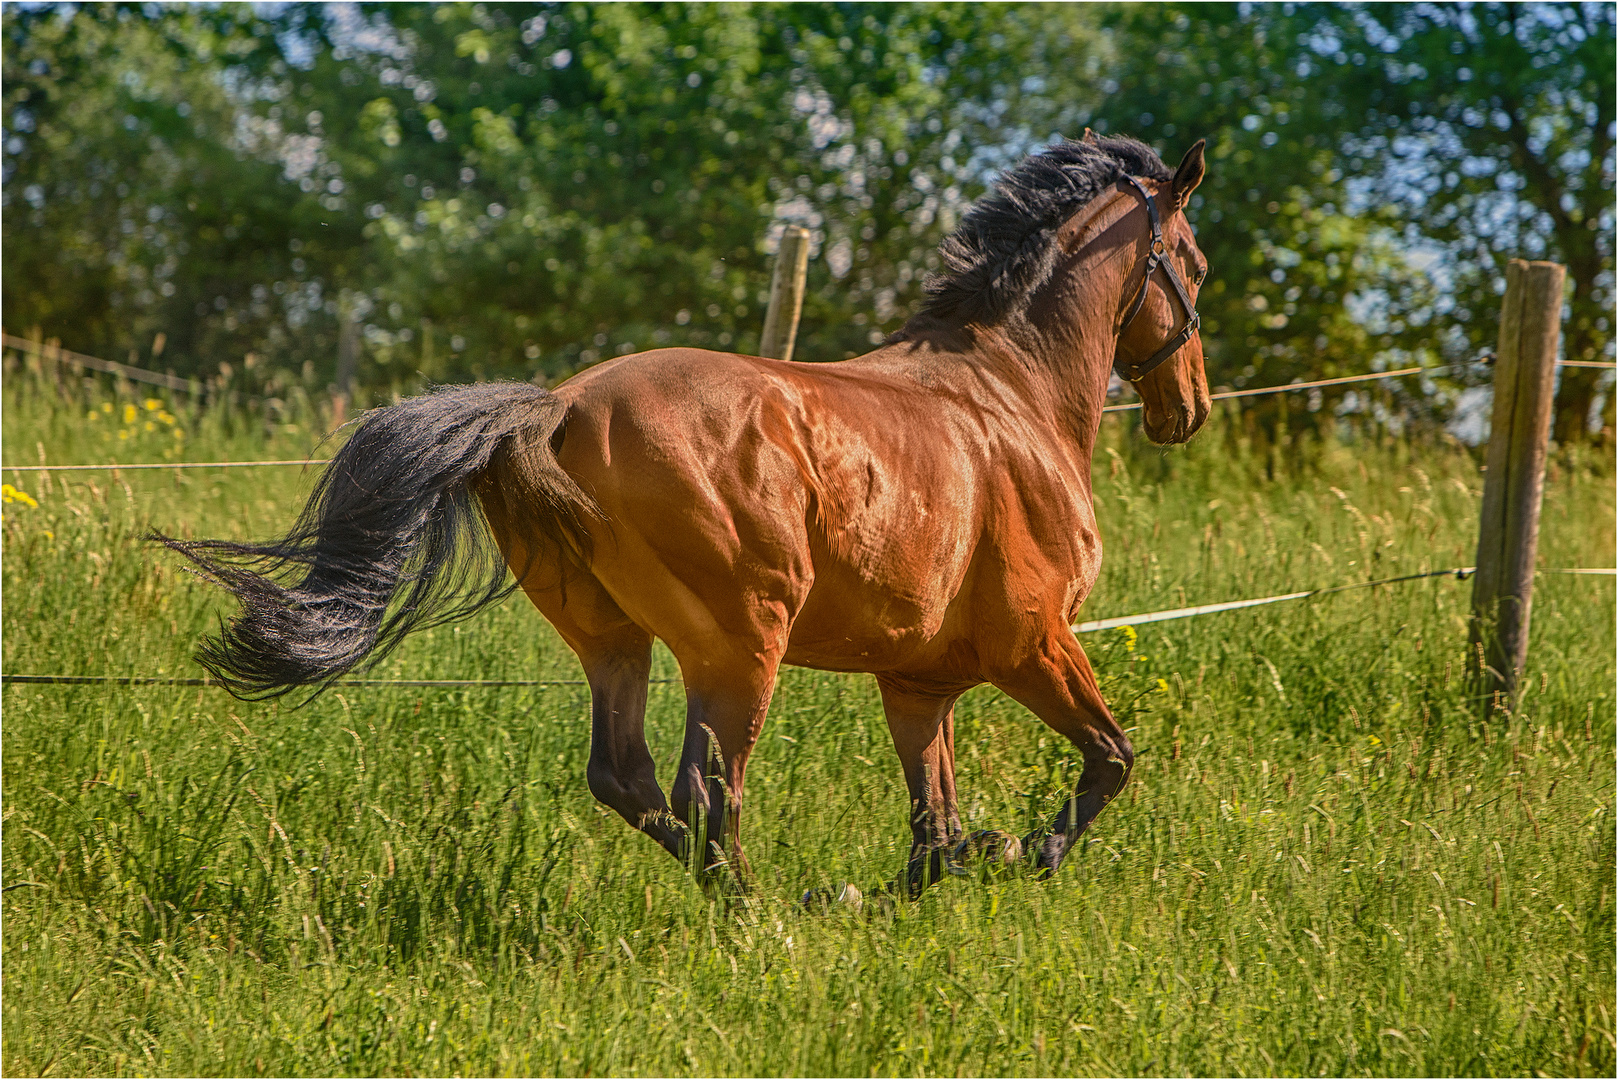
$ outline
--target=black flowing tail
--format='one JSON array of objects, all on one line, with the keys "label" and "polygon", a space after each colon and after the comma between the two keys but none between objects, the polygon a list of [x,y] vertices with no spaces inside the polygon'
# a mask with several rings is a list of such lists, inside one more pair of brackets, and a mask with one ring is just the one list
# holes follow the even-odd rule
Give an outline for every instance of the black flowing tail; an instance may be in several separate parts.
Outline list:
[{"label": "black flowing tail", "polygon": [[277,697],[301,686],[323,690],[341,676],[385,655],[413,630],[463,618],[509,594],[516,586],[475,498],[479,493],[505,525],[521,524],[531,554],[547,541],[588,553],[588,523],[600,514],[594,503],[558,465],[554,453],[568,406],[547,391],[522,382],[440,388],[367,413],[322,475],[294,528],[280,541],[262,544],[181,540],[155,533],[150,537],[188,558],[206,576],[232,591],[243,606],[239,616],[200,646],[197,660],[236,696],[254,698]]}]

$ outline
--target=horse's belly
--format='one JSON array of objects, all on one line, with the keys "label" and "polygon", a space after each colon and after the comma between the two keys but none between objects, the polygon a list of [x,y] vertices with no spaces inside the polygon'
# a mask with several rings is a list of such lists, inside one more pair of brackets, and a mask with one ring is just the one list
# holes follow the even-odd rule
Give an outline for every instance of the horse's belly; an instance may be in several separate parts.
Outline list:
[{"label": "horse's belly", "polygon": [[917,581],[874,580],[849,566],[819,566],[814,584],[794,622],[784,660],[789,664],[833,670],[880,671],[908,665],[938,636],[950,605],[947,580]]}]

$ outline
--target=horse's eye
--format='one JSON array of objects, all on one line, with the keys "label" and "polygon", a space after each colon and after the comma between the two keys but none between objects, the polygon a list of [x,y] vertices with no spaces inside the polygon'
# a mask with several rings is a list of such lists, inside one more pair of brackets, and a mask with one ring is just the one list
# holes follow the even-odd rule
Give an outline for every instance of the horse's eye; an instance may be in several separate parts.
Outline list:
[{"label": "horse's eye", "polygon": [[1193,278],[1193,284],[1199,288],[1206,276],[1207,270],[1205,267],[1197,270]]}]

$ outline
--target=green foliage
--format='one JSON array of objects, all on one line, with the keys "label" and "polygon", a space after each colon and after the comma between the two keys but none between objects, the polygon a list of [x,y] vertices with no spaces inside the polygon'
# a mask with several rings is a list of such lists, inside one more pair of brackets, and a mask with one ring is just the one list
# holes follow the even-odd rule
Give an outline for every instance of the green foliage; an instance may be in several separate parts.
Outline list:
[{"label": "green foliage", "polygon": [[[812,228],[815,255],[798,355],[831,360],[862,351],[914,309],[941,235],[982,186],[985,170],[1061,127],[1072,88],[1029,76],[1083,45],[1083,20],[1063,9],[864,5],[764,7],[487,5],[368,7],[347,23],[317,5],[194,14],[97,7],[74,13],[8,9],[8,94],[20,147],[10,159],[6,196],[32,204],[8,253],[11,280],[80,273],[49,241],[92,202],[110,219],[84,236],[131,284],[43,296],[7,291],[7,323],[59,332],[67,312],[95,308],[103,321],[68,335],[81,350],[114,353],[167,327],[170,359],[186,374],[257,348],[275,365],[329,370],[340,312],[363,318],[372,383],[536,370],[557,377],[605,356],[670,342],[752,349],[762,322],[772,246],[785,222]],[[204,82],[210,111],[190,101],[191,86],[145,58],[164,50]],[[199,189],[211,192],[236,230],[190,223]],[[264,220],[238,204],[268,186],[275,208]],[[210,172],[195,162],[211,151],[240,175]],[[185,255],[202,245],[233,277]],[[254,253],[251,260],[221,240],[239,239]],[[97,172],[74,155],[108,163]]]},{"label": "green foliage", "polygon": [[1208,174],[1188,211],[1210,265],[1210,281],[1198,297],[1210,376],[1214,381],[1257,386],[1364,372],[1374,357],[1396,347],[1428,365],[1446,359],[1419,329],[1379,336],[1353,310],[1352,301],[1373,292],[1398,313],[1431,307],[1433,292],[1424,276],[1410,271],[1398,241],[1399,218],[1390,212],[1354,213],[1346,204],[1335,126],[1321,120],[1320,86],[1298,71],[1309,63],[1312,15],[1285,16],[1274,6],[1188,6],[1126,5],[1111,9],[1106,32],[1116,56],[1139,58],[1116,69],[1095,122],[1116,132],[1146,133],[1153,143],[1209,137]]},{"label": "green foliage", "polygon": [[[335,144],[375,159],[380,186],[364,189],[377,221],[370,232],[392,261],[385,296],[440,323],[472,325],[466,349],[516,340],[549,371],[566,371],[601,357],[672,342],[754,349],[767,298],[770,250],[784,222],[810,226],[816,246],[799,355],[832,360],[868,349],[874,326],[895,329],[916,298],[937,241],[967,200],[960,183],[977,181],[967,148],[993,141],[994,126],[974,117],[1005,99],[1019,66],[1071,42],[1025,11],[1004,15],[958,7],[854,5],[735,10],[710,6],[643,8],[583,5],[534,14],[528,8],[404,8],[391,23],[412,45],[409,67],[381,58],[356,60],[383,89],[394,71],[432,71],[435,91],[429,108],[402,84],[389,93],[406,136],[391,154],[338,137]],[[423,125],[435,121],[452,159],[437,154]],[[1027,93],[1011,97],[1031,115],[1052,110]],[[467,300],[484,305],[478,318],[467,319]],[[345,175],[372,168],[343,159]]]},{"label": "green foliage", "polygon": [[[1112,9],[1103,23],[1117,64],[1097,114],[1118,130],[1147,131],[1154,142],[1205,134],[1210,138],[1210,167],[1193,220],[1213,271],[1203,331],[1216,377],[1251,376],[1257,385],[1364,370],[1374,359],[1396,366],[1468,360],[1494,348],[1505,261],[1515,257],[1565,262],[1571,285],[1565,355],[1586,361],[1613,357],[1614,10],[1611,4],[1271,5],[1127,5]],[[1611,386],[1597,371],[1563,373],[1557,436],[1578,439],[1598,387]]]},{"label": "green foliage", "polygon": [[[797,356],[827,361],[864,351],[916,310],[941,237],[999,169],[1058,134],[1078,135],[1085,124],[1142,137],[1173,162],[1197,136],[1210,137],[1209,174],[1190,212],[1212,269],[1200,301],[1212,380],[1242,386],[1473,358],[1493,344],[1503,259],[1555,257],[1570,267],[1569,356],[1611,356],[1613,136],[1612,5],[1408,5],[476,4],[8,7],[4,13],[4,323],[15,334],[38,327],[80,351],[208,376],[228,362],[241,384],[322,389],[335,369],[339,319],[356,318],[363,328],[361,381],[377,393],[481,375],[563,376],[610,355],[676,343],[745,351],[758,347],[774,247],[785,224],[810,227],[813,257]],[[1567,371],[1558,436],[1575,437],[1610,375]],[[1475,370],[1399,391],[1400,412],[1443,416]]]},{"label": "green foliage", "polygon": [[[250,82],[261,42],[220,9],[176,8],[150,19],[137,6],[86,6],[68,17],[56,9],[8,9],[4,15],[6,135],[3,268],[8,285],[4,309],[7,329],[19,334],[40,326],[92,352],[159,368],[171,361],[186,374],[259,350],[284,348],[298,327],[269,301],[268,284],[285,276],[292,239],[315,226],[306,207],[288,198],[278,162],[251,154],[232,136],[242,107],[220,76],[223,66]],[[160,332],[170,346],[165,361],[153,343]]]},{"label": "green foliage", "polygon": [[[1571,285],[1564,355],[1581,361],[1613,358],[1614,178],[1615,101],[1618,97],[1617,21],[1613,4],[1560,4],[1456,6],[1394,5],[1328,14],[1340,48],[1381,67],[1381,79],[1336,77],[1337,97],[1354,128],[1348,171],[1371,180],[1374,192],[1448,255],[1449,303],[1439,311],[1475,349],[1493,348],[1492,316],[1508,258],[1547,258],[1566,264]],[[1558,401],[1558,436],[1571,439],[1582,432],[1599,377],[1596,371],[1565,371]]]},{"label": "green foliage", "polygon": [[[462,690],[341,688],[304,709],[235,702],[210,688],[14,686],[4,688],[4,1071],[8,1074],[1042,1074],[1612,1074],[1614,1069],[1614,629],[1610,580],[1541,577],[1522,708],[1481,725],[1464,689],[1466,586],[1435,580],[1085,637],[1109,693],[1127,709],[1139,755],[1134,782],[1053,882],[952,880],[887,914],[802,916],[793,903],[806,887],[852,880],[867,889],[898,871],[908,842],[904,789],[869,678],[786,670],[750,772],[743,833],[759,878],[747,905],[714,906],[672,862],[587,795],[588,699],[583,686]],[[1350,442],[1266,433],[1222,411],[1206,437],[1171,455],[1145,445],[1129,416],[1108,418],[1092,480],[1108,555],[1087,618],[1388,576],[1470,562],[1481,489],[1475,458],[1454,445],[1349,430]],[[222,612],[219,595],[138,540],[149,525],[193,535],[264,536],[286,525],[311,483],[298,469],[7,476],[30,497],[3,505],[5,672],[192,675],[191,647]],[[173,440],[141,417],[172,414],[194,458],[295,457],[308,449],[309,407],[292,402],[279,414],[112,397],[8,372],[4,389],[3,458],[62,460],[110,436]],[[970,827],[1022,828],[1046,815],[1074,778],[1070,747],[986,688],[963,697],[956,722],[963,809]],[[576,663],[544,621],[517,598],[466,623],[411,638],[378,676],[578,679]],[[1546,481],[1549,507],[1540,548],[1545,565],[1606,565],[1614,548],[1612,458],[1573,448],[1556,456]],[[653,686],[647,731],[665,777],[679,751],[684,707],[678,684]],[[654,677],[677,678],[672,658],[659,652]]]}]

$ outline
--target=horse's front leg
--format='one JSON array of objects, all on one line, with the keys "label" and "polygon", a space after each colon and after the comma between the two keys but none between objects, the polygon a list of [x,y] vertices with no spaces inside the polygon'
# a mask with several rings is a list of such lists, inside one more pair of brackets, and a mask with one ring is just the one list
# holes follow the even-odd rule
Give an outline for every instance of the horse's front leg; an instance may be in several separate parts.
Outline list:
[{"label": "horse's front leg", "polygon": [[962,832],[955,785],[953,706],[961,691],[942,693],[911,688],[896,680],[878,677],[887,723],[903,768],[910,796],[910,819],[912,843],[906,868],[898,881],[903,892],[913,899],[948,871],[950,851],[959,843]]},{"label": "horse's front leg", "polygon": [[1037,832],[1024,839],[1024,846],[1034,849],[1035,866],[1043,878],[1055,872],[1070,849],[1094,819],[1128,782],[1135,754],[1131,743],[1104,703],[1092,668],[1064,619],[1035,650],[1016,667],[992,678],[994,684],[1072,742],[1083,758],[1083,769],[1073,792],[1054,819],[1049,835]]}]

